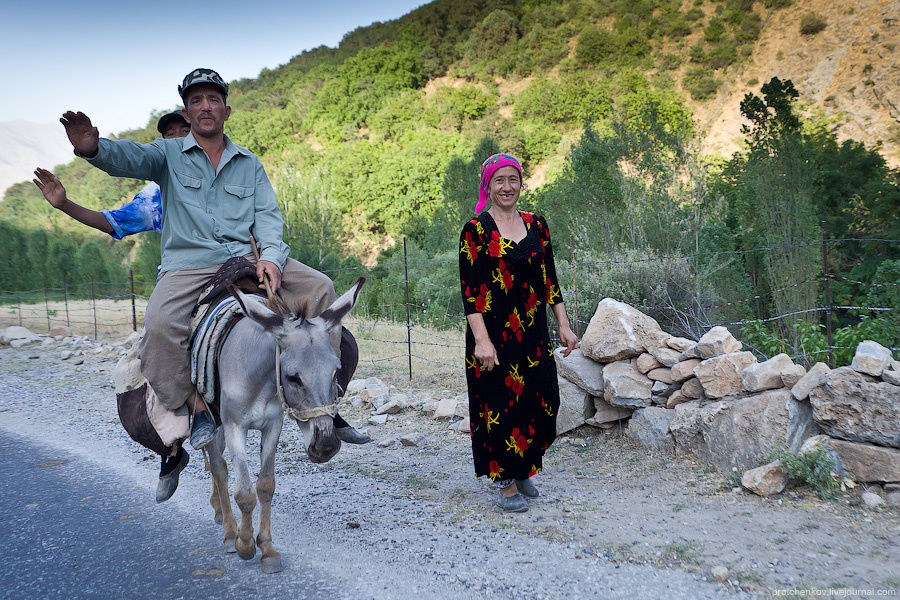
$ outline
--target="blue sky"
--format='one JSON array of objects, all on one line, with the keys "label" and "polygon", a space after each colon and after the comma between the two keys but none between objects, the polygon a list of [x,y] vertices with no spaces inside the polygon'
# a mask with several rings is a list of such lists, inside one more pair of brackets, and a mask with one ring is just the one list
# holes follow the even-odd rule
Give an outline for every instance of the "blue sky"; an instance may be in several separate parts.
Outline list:
[{"label": "blue sky", "polygon": [[373,22],[396,19],[428,0],[338,0],[320,1],[258,0],[253,2],[226,0],[204,3],[166,0],[149,2],[99,0],[80,2],[47,1],[8,3],[3,10],[3,22],[0,26],[0,72],[4,93],[0,95],[0,121],[24,120],[42,123],[55,122],[66,109],[81,110],[90,116],[103,134],[145,125],[152,110],[173,108],[179,101],[176,87],[187,72],[200,65],[218,70],[226,80],[256,76],[264,68],[274,68],[305,50],[321,45],[336,46],[346,32]]}]

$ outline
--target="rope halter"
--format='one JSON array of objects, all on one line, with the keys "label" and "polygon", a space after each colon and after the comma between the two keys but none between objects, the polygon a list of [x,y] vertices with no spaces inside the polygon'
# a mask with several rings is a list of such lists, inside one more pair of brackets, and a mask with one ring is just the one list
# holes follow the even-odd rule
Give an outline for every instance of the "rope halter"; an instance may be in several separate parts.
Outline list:
[{"label": "rope halter", "polygon": [[281,400],[283,408],[287,412],[288,416],[298,422],[305,422],[313,418],[323,416],[335,417],[337,413],[338,407],[337,403],[330,404],[306,409],[296,409],[291,407],[287,404],[281,380],[280,353],[280,348],[276,342],[275,352],[276,374],[276,387],[279,399]]}]

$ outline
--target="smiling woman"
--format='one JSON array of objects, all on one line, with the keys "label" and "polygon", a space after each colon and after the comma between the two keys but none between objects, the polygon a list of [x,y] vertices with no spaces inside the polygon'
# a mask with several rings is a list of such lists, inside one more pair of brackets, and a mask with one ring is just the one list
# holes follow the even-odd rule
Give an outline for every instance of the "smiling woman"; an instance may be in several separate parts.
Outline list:
[{"label": "smiling woman", "polygon": [[522,187],[522,172],[518,161],[510,155],[497,154],[484,161],[476,217],[466,223],[461,234],[459,263],[462,294],[467,318],[466,345],[466,371],[473,456],[476,476],[488,476],[499,489],[499,505],[506,511],[523,512],[528,510],[526,497],[535,498],[540,494],[529,478],[541,471],[543,455],[555,439],[559,393],[556,370],[547,324],[546,305],[551,306],[559,324],[559,334],[567,355],[579,344],[569,325],[557,280],[548,226],[543,217],[516,210]]}]

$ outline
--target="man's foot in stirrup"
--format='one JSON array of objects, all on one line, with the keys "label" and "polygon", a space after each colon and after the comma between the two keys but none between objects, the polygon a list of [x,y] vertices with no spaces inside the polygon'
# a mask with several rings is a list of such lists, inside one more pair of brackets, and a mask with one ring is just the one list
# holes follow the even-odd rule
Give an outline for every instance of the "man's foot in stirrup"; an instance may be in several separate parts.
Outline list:
[{"label": "man's foot in stirrup", "polygon": [[335,427],[335,431],[336,435],[341,441],[352,444],[364,444],[372,441],[372,439],[369,435],[361,433],[351,426],[348,425],[344,427]]},{"label": "man's foot in stirrup", "polygon": [[190,443],[193,448],[199,450],[203,448],[212,441],[214,436],[216,427],[213,418],[208,410],[194,412],[191,430]]},{"label": "man's foot in stirrup", "polygon": [[156,496],[156,502],[160,503],[165,501],[172,497],[178,486],[180,472],[185,468],[189,461],[189,456],[179,444],[178,453],[174,456],[162,457],[162,462]]}]

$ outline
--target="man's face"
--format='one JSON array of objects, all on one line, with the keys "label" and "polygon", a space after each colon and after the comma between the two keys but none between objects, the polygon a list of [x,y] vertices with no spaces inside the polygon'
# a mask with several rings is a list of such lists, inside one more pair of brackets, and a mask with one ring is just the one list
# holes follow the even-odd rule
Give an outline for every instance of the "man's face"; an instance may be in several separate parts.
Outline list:
[{"label": "man's face", "polygon": [[163,134],[163,139],[171,139],[186,137],[190,131],[190,125],[182,121],[177,121],[167,126]]},{"label": "man's face", "polygon": [[185,99],[185,108],[182,113],[194,134],[203,137],[211,137],[223,133],[225,121],[229,118],[231,110],[225,103],[225,98],[217,87],[205,84],[200,84],[190,88]]}]

